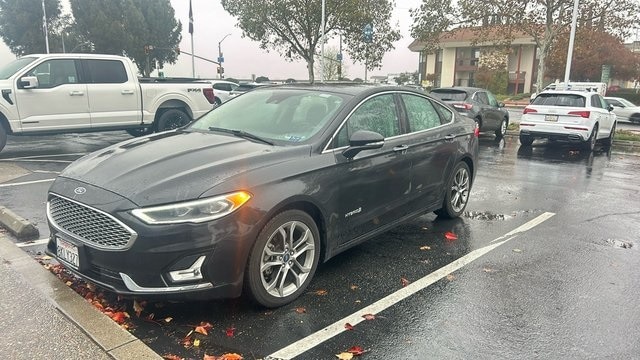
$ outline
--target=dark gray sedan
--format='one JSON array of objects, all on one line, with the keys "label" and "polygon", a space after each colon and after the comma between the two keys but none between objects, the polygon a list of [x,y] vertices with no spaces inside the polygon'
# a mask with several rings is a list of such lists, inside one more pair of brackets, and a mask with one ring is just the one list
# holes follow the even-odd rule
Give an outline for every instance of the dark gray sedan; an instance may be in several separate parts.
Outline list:
[{"label": "dark gray sedan", "polygon": [[449,87],[447,88],[439,88],[431,90],[430,95],[443,101],[455,108],[460,113],[475,120],[480,128],[480,132],[494,132],[497,137],[501,137],[505,135],[509,122],[509,115],[508,111],[504,109],[504,103],[498,102],[493,94],[489,90],[472,87]]},{"label": "dark gray sedan", "polygon": [[281,306],[295,299],[306,290],[319,264],[341,252],[414,217],[433,210],[442,217],[457,217],[464,211],[477,167],[478,135],[475,123],[419,91],[395,87],[293,85],[258,88],[220,106],[184,128],[134,139],[100,150],[73,163],[53,182],[48,195],[47,212],[51,233],[47,252],[83,279],[125,296],[195,299],[239,296],[244,289],[257,303],[269,307]]}]

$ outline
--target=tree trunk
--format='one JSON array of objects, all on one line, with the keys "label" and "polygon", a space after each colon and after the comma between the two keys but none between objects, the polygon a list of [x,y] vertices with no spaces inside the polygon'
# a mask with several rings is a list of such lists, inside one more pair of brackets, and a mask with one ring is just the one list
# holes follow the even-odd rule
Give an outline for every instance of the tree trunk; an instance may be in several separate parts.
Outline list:
[{"label": "tree trunk", "polygon": [[551,49],[551,45],[554,37],[554,33],[551,28],[551,24],[546,24],[545,29],[545,33],[543,36],[542,42],[539,45],[539,61],[537,69],[536,90],[537,93],[541,92],[543,88],[543,84],[546,68],[546,58],[549,54]]},{"label": "tree trunk", "polygon": [[311,58],[307,59],[307,64],[309,79],[309,81],[312,85],[314,82],[314,61],[313,57],[309,57]]}]

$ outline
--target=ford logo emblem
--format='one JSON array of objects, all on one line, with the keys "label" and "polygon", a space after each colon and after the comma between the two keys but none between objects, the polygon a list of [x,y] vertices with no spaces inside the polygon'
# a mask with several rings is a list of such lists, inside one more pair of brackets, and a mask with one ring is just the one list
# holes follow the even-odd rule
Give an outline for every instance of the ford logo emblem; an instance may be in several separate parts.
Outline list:
[{"label": "ford logo emblem", "polygon": [[74,193],[78,195],[80,195],[86,193],[86,188],[82,187],[78,187],[74,189]]}]

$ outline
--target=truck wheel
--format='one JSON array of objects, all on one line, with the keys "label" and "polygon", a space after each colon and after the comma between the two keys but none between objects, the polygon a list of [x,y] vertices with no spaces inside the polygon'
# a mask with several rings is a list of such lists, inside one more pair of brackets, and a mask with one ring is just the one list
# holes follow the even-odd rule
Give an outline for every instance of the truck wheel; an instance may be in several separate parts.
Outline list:
[{"label": "truck wheel", "polygon": [[127,129],[126,132],[131,135],[135,137],[138,137],[150,134],[151,132],[152,134],[152,127],[147,127],[149,128],[141,128]]},{"label": "truck wheel", "polygon": [[0,151],[3,149],[6,144],[7,138],[7,133],[5,129],[1,123],[0,125]]},{"label": "truck wheel", "polygon": [[160,132],[175,129],[187,125],[192,119],[183,111],[179,109],[171,108],[173,109],[168,109],[163,112],[158,119],[157,127],[157,131]]}]

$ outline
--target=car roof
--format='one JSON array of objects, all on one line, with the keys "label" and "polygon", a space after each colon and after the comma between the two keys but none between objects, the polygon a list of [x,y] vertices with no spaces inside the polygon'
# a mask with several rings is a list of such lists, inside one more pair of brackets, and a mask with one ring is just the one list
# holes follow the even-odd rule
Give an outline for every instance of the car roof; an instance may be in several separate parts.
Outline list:
[{"label": "car roof", "polygon": [[545,90],[539,94],[537,95],[550,94],[559,94],[578,95],[583,96],[585,97],[590,94],[599,94],[596,92],[594,92],[582,90]]},{"label": "car roof", "polygon": [[467,92],[467,93],[481,91],[489,91],[481,88],[473,87],[453,86],[455,87],[443,87],[432,89],[431,92],[433,92],[439,90],[455,90]]},{"label": "car roof", "polygon": [[271,85],[274,87],[285,89],[301,89],[306,90],[331,92],[356,96],[361,95],[366,95],[388,91],[404,91],[424,95],[425,93],[414,88],[402,86],[381,86],[373,84],[347,83],[297,83],[293,84],[285,84]]}]

